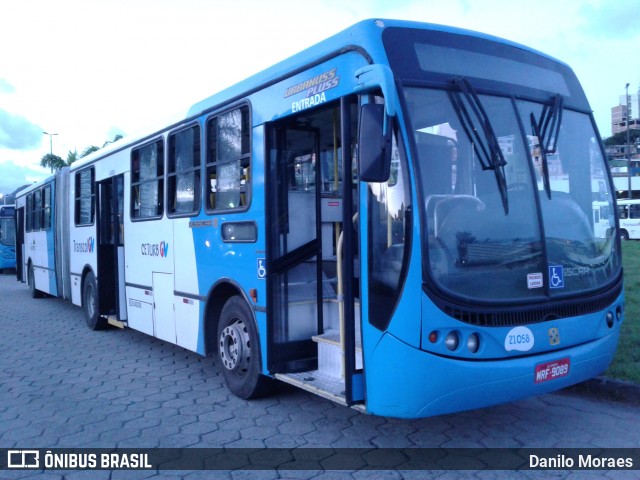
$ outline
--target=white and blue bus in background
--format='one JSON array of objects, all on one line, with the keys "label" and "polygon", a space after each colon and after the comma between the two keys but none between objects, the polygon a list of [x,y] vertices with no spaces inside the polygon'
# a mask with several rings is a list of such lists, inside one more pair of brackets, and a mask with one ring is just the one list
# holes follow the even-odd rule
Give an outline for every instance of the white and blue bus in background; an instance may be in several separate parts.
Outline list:
[{"label": "white and blue bus in background", "polygon": [[68,277],[68,245],[60,242],[67,241],[69,228],[67,197],[68,168],[65,168],[44,180],[34,184],[16,194],[16,205],[15,223],[17,230],[16,253],[16,269],[18,279],[27,283],[34,298],[45,294],[69,298],[63,291],[64,279]]},{"label": "white and blue bus in background", "polygon": [[15,251],[16,239],[15,209],[14,205],[4,205],[0,207],[0,272],[6,269],[12,269],[16,267],[16,255]]},{"label": "white and blue bus in background", "polygon": [[138,138],[121,140],[18,195],[18,221],[24,229],[20,274],[36,296],[42,292],[66,298],[84,309],[88,326],[94,330],[111,325],[132,328],[204,355],[216,352],[229,390],[244,399],[267,393],[275,378],[371,414],[415,418],[481,407],[556,390],[592,378],[607,368],[616,350],[624,308],[620,242],[615,230],[606,235],[594,228],[593,198],[614,215],[610,229],[618,229],[613,186],[591,110],[576,76],[566,64],[518,44],[474,32],[430,24],[385,20],[362,22],[190,108],[182,120]]},{"label": "white and blue bus in background", "polygon": [[618,199],[617,203],[619,222],[619,230],[621,240],[636,240],[640,239],[640,199]]}]

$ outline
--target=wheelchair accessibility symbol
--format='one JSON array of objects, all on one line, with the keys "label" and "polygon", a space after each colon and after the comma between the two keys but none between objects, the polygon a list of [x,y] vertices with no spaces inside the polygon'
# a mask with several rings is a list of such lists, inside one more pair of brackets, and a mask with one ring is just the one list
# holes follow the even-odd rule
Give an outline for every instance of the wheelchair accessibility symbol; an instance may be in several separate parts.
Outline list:
[{"label": "wheelchair accessibility symbol", "polygon": [[266,259],[262,258],[258,258],[257,261],[257,278],[260,279],[265,279],[267,274],[266,265]]},{"label": "wheelchair accessibility symbol", "polygon": [[564,288],[564,284],[563,267],[561,264],[556,266],[549,266],[549,284],[550,288]]}]

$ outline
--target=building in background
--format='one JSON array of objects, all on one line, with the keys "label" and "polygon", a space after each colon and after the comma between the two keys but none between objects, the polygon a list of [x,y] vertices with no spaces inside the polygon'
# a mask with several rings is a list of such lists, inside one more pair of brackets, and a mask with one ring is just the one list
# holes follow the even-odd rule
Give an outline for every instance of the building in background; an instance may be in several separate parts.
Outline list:
[{"label": "building in background", "polygon": [[627,118],[629,118],[629,130],[640,130],[640,86],[639,91],[635,93],[629,94],[627,104],[627,96],[622,94],[619,98],[619,104],[611,109],[612,129],[612,135],[626,131],[627,127]]}]

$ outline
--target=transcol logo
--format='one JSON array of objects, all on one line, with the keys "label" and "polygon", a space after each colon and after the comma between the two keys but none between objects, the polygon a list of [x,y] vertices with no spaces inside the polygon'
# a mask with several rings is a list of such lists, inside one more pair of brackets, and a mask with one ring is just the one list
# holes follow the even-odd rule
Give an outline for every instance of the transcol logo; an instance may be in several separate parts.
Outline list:
[{"label": "transcol logo", "polygon": [[169,252],[169,243],[164,241],[156,244],[146,243],[141,245],[141,252],[143,256],[150,256],[166,258]]},{"label": "transcol logo", "polygon": [[94,237],[90,237],[84,242],[79,242],[73,241],[73,248],[74,252],[79,253],[93,253],[95,245],[95,241]]}]

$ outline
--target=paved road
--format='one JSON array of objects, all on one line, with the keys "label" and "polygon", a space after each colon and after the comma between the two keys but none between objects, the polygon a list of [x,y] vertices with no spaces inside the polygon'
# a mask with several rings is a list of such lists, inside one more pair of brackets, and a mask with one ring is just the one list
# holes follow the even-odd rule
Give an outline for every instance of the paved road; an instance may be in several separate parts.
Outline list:
[{"label": "paved road", "polygon": [[[640,409],[629,404],[604,401],[572,393],[558,393],[476,411],[411,421],[369,416],[284,385],[274,396],[248,403],[228,393],[214,358],[205,358],[132,330],[90,331],[85,327],[81,309],[61,300],[50,298],[31,300],[25,287],[7,274],[0,276],[0,448],[122,447],[510,447],[640,447]],[[308,471],[208,472],[75,471],[43,473],[41,479],[231,478],[315,478],[320,479],[427,478],[425,472],[312,472]],[[571,478],[637,478],[639,471],[585,472],[450,472],[431,472],[429,478]],[[30,478],[28,472],[0,471],[0,479]]]}]

